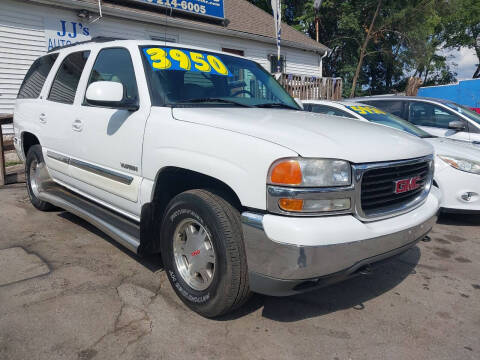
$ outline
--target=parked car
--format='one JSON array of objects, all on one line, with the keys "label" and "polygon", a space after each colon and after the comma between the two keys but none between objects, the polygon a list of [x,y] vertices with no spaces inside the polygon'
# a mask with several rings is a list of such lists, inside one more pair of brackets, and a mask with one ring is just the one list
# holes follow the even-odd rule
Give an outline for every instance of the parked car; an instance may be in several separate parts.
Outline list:
[{"label": "parked car", "polygon": [[461,141],[437,137],[394,115],[386,112],[375,107],[360,103],[348,101],[339,102],[327,101],[309,101],[304,103],[304,109],[312,112],[346,117],[371,122],[400,130],[421,138],[430,143],[434,148],[436,153],[434,185],[440,188],[442,195],[441,207],[444,212],[480,212],[480,147]]},{"label": "parked car", "polygon": [[426,236],[436,221],[440,195],[433,186],[433,148],[426,142],[385,127],[301,111],[295,101],[261,65],[242,57],[179,44],[151,41],[107,41],[97,40],[56,50],[35,61],[22,84],[14,112],[15,145],[19,154],[26,162],[27,188],[32,204],[41,211],[57,206],[84,218],[136,253],[161,253],[165,271],[174,290],[185,304],[203,316],[212,317],[224,314],[241,305],[252,291],[272,295],[289,295],[312,289],[359,274],[365,266],[401,253]]},{"label": "parked car", "polygon": [[380,96],[376,97],[366,97],[354,99],[355,101],[374,106],[406,120],[428,132],[434,135],[469,142],[480,145],[480,114],[474,111],[468,107],[457,104],[451,101],[438,99],[417,97],[391,96]]}]

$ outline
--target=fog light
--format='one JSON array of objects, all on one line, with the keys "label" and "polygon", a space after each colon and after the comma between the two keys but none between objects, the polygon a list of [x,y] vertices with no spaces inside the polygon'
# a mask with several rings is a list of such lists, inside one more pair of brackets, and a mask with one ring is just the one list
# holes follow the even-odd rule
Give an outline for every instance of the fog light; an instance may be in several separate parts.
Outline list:
[{"label": "fog light", "polygon": [[303,211],[308,212],[328,212],[346,210],[350,208],[351,204],[350,199],[327,199],[323,200],[305,200],[304,202]]},{"label": "fog light", "polygon": [[350,199],[334,199],[312,200],[291,199],[285,198],[281,198],[278,202],[279,207],[284,211],[295,212],[306,212],[310,213],[321,212],[329,212],[346,210],[350,209],[351,205]]},{"label": "fog light", "polygon": [[476,193],[472,192],[467,192],[461,195],[462,200],[467,201],[467,202],[471,201],[473,196],[477,195]]}]

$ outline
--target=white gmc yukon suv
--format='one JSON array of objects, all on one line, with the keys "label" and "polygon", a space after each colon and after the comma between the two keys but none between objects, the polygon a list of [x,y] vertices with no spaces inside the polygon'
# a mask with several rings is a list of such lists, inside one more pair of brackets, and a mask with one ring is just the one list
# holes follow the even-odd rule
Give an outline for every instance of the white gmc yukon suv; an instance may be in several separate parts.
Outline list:
[{"label": "white gmc yukon suv", "polygon": [[260,65],[245,58],[172,43],[145,41],[95,39],[88,42],[52,51],[34,62],[20,89],[14,115],[15,142],[18,153],[25,160],[28,190],[33,205],[41,211],[59,207],[87,220],[132,251],[140,254],[161,253],[165,271],[176,293],[190,308],[206,317],[219,316],[241,305],[252,291],[272,295],[289,295],[317,288],[361,273],[366,266],[401,253],[426,236],[435,222],[440,200],[433,186],[433,150],[429,144],[409,135],[377,125],[301,111],[298,105]]}]

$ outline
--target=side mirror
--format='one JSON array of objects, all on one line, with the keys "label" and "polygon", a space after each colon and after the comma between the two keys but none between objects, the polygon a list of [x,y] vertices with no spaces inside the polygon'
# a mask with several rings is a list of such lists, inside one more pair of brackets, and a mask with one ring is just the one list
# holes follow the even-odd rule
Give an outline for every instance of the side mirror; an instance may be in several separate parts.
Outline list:
[{"label": "side mirror", "polygon": [[450,130],[451,129],[456,131],[458,132],[467,130],[465,124],[461,121],[456,120],[454,121],[449,122],[448,126]]},{"label": "side mirror", "polygon": [[86,94],[86,99],[87,103],[97,106],[102,106],[123,109],[130,111],[134,111],[138,110],[139,106],[137,101],[130,101],[125,98],[125,92],[124,85],[120,83],[111,81],[98,81],[90,84],[87,89]]}]

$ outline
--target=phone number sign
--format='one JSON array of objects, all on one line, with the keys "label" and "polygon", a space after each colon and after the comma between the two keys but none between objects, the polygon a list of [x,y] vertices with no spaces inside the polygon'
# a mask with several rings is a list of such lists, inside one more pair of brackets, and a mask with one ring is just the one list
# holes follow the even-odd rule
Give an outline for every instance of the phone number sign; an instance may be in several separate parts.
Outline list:
[{"label": "phone number sign", "polygon": [[224,0],[129,0],[133,2],[148,4],[166,8],[170,8],[174,10],[215,18],[224,19]]}]

